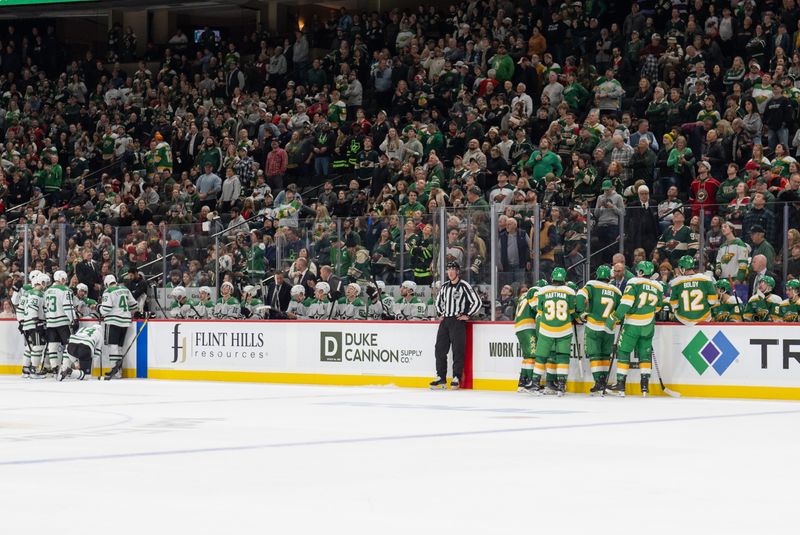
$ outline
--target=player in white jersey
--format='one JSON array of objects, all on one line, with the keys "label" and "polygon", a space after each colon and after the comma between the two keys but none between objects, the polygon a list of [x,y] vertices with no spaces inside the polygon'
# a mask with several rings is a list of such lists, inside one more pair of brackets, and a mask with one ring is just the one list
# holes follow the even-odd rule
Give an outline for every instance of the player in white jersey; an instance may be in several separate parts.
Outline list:
[{"label": "player in white jersey", "polygon": [[169,317],[180,319],[197,319],[203,317],[203,310],[205,307],[200,306],[200,302],[187,296],[186,289],[182,286],[176,286],[172,291],[170,295],[175,300],[172,304],[168,312]]},{"label": "player in white jersey", "polygon": [[56,374],[61,360],[59,353],[67,345],[70,335],[78,329],[78,323],[75,313],[72,291],[66,286],[67,280],[67,274],[63,271],[56,271],[53,276],[54,284],[44,292],[44,302],[46,322],[47,351],[46,353],[50,371]]},{"label": "player in white jersey", "polygon": [[427,307],[428,306],[416,297],[417,284],[413,281],[404,281],[401,286],[400,293],[401,295],[394,304],[394,314],[397,319],[410,320],[421,320],[425,318]]},{"label": "player in white jersey", "polygon": [[80,329],[69,337],[64,357],[68,362],[63,363],[61,371],[58,376],[59,382],[71,376],[78,380],[82,380],[86,377],[91,375],[92,364],[94,357],[101,357],[102,347],[104,336],[104,328],[98,323],[94,323],[86,327]]},{"label": "player in white jersey", "polygon": [[74,300],[74,304],[76,315],[79,319],[82,318],[97,317],[97,302],[94,300],[88,297],[88,285],[79,282],[76,287],[76,295]]},{"label": "player in white jersey", "polygon": [[329,298],[330,288],[329,284],[323,281],[316,284],[314,291],[315,295],[315,299],[311,299],[307,307],[307,317],[311,319],[331,319],[334,305]]},{"label": "player in white jersey", "polygon": [[117,284],[116,278],[112,275],[107,275],[104,280],[105,290],[103,294],[99,312],[105,324],[105,342],[109,347],[109,359],[113,365],[106,375],[108,379],[121,376],[123,353],[122,348],[129,328],[132,322],[132,313],[136,308],[137,302],[127,287]]},{"label": "player in white jersey", "polygon": [[241,319],[241,305],[238,299],[233,296],[234,287],[232,283],[228,281],[222,283],[220,289],[221,295],[217,300],[214,310],[215,317],[221,319]]},{"label": "player in white jersey", "polygon": [[[38,278],[41,272],[37,270],[32,270],[29,276],[27,283],[23,283],[21,287],[15,291],[11,298],[11,302],[15,309],[19,332],[23,335],[25,345],[23,361],[29,364],[32,356],[30,345],[27,340],[23,327],[26,311],[27,296],[33,288],[33,281]],[[23,364],[23,377],[29,377],[28,368]]]},{"label": "player in white jersey", "polygon": [[44,274],[40,273],[31,279],[32,289],[27,293],[25,301],[25,313],[23,318],[22,327],[28,350],[28,355],[24,358],[23,369],[23,377],[42,378],[47,375],[41,370],[41,366],[45,348],[45,314],[43,288],[49,278]]},{"label": "player in white jersey", "polygon": [[369,299],[368,306],[368,319],[377,320],[393,318],[394,314],[393,310],[394,304],[394,300],[390,294],[386,290],[386,286],[383,281],[377,280],[377,288],[372,285],[367,287],[366,292]]},{"label": "player in white jersey", "polygon": [[291,319],[307,319],[307,306],[305,296],[305,290],[304,286],[299,284],[293,286],[290,291],[291,299],[287,308],[286,314]]}]

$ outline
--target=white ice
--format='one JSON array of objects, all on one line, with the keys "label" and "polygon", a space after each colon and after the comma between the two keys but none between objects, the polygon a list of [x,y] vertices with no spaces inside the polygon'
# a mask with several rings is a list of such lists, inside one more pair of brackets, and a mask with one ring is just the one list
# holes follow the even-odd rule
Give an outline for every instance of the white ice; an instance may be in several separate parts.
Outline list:
[{"label": "white ice", "polygon": [[792,402],[651,398],[599,399],[573,395],[560,399],[494,392],[442,392],[384,387],[335,387],[142,380],[66,382],[24,380],[5,376],[0,381],[0,520],[3,534],[130,534],[423,533],[570,533],[773,534],[796,533],[796,489],[800,474],[796,452],[800,437],[800,404]]}]

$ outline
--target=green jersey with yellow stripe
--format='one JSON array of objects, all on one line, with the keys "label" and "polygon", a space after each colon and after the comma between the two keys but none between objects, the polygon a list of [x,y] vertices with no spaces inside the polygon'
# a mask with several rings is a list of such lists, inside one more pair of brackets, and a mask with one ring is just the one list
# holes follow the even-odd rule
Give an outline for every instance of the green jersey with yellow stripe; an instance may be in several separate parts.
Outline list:
[{"label": "green jersey with yellow stripe", "polygon": [[686,325],[691,325],[711,319],[711,309],[719,302],[713,280],[705,274],[692,274],[677,277],[670,282],[670,306],[677,320]]},{"label": "green jersey with yellow stripe", "polygon": [[717,304],[711,309],[712,319],[716,322],[741,322],[743,313],[741,301],[734,295],[724,294],[718,298]]},{"label": "green jersey with yellow stripe", "polygon": [[796,322],[800,321],[800,298],[796,298],[795,300],[787,299],[782,302],[779,309],[779,313],[781,321],[788,322]]},{"label": "green jersey with yellow stripe", "polygon": [[661,309],[663,300],[663,288],[659,282],[640,277],[634,277],[628,281],[626,288],[615,313],[616,318],[624,321],[625,325],[644,327],[654,324],[656,312]]},{"label": "green jersey with yellow stripe", "polygon": [[744,311],[744,321],[760,322],[781,321],[780,314],[780,308],[783,301],[780,297],[773,293],[766,295],[761,295],[760,293],[751,297],[748,301]]},{"label": "green jersey with yellow stripe", "polygon": [[538,335],[550,338],[560,338],[571,336],[576,307],[576,292],[566,285],[549,285],[539,289],[534,300],[536,304]]},{"label": "green jersey with yellow stripe", "polygon": [[515,326],[514,324],[515,333],[519,333],[527,330],[531,330],[535,331],[536,327],[536,313],[534,300],[537,293],[538,288],[531,288],[524,294],[519,297],[515,314]]},{"label": "green jersey with yellow stripe", "polygon": [[600,331],[613,335],[614,331],[606,326],[606,322],[619,304],[622,294],[618,288],[606,282],[595,280],[591,280],[582,288],[578,291],[576,299],[576,307],[579,314],[586,314],[586,322],[585,327],[593,331]]}]

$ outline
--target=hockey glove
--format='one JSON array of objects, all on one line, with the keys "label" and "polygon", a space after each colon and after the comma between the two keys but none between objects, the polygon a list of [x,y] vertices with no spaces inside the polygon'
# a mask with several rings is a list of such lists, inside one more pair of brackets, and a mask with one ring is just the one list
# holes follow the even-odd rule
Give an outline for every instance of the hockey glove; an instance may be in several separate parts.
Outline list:
[{"label": "hockey glove", "polygon": [[74,334],[80,329],[80,323],[78,319],[75,319],[71,324],[71,333]]}]

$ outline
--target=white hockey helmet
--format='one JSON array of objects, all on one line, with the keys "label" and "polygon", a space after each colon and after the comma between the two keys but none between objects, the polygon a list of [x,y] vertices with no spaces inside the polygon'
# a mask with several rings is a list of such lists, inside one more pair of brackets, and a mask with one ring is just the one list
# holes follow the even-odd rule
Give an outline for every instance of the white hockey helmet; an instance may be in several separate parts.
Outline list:
[{"label": "white hockey helmet", "polygon": [[[304,286],[298,284],[291,287],[290,294],[293,296],[298,295],[305,294],[305,290]],[[319,288],[319,284],[318,283],[317,288]],[[322,284],[328,284],[326,283],[319,283]]]},{"label": "white hockey helmet", "polygon": [[321,291],[326,295],[330,293],[330,287],[328,283],[324,282],[320,282],[316,284],[315,289],[317,291]]},{"label": "white hockey helmet", "polygon": [[182,286],[177,286],[172,289],[170,296],[174,298],[181,298],[186,296],[186,289]]},{"label": "white hockey helmet", "polygon": [[41,271],[34,269],[29,273],[29,277],[28,279],[31,283],[32,284],[36,284],[36,282],[35,282],[42,273]]},{"label": "white hockey helmet", "polygon": [[360,295],[361,293],[361,286],[356,283],[351,283],[347,285],[348,288],[353,290],[354,291],[356,296]]},{"label": "white hockey helmet", "polygon": [[386,286],[385,282],[381,280],[376,280],[378,289],[380,289],[381,292],[385,292],[386,288]]},{"label": "white hockey helmet", "polygon": [[50,285],[51,281],[51,279],[49,275],[45,273],[40,273],[40,274],[38,278],[39,284],[40,284],[45,287]]},{"label": "white hockey helmet", "polygon": [[209,296],[211,296],[211,292],[210,288],[206,286],[203,286],[199,288],[199,293],[204,293],[208,295]]},{"label": "white hockey helmet", "polygon": [[86,284],[80,283],[76,285],[76,290],[79,291],[83,291],[88,293],[88,287]]},{"label": "white hockey helmet", "polygon": [[413,293],[415,293],[417,288],[417,284],[413,281],[404,281],[401,286],[409,290]]},{"label": "white hockey helmet", "polygon": [[115,276],[111,274],[105,276],[104,280],[104,284],[106,287],[117,284],[117,281]]},{"label": "white hockey helmet", "polygon": [[225,288],[226,286],[230,288],[231,292],[235,291],[234,290],[234,286],[231,282],[227,281],[223,282],[220,288]]},{"label": "white hockey helmet", "polygon": [[245,295],[256,295],[257,290],[256,290],[255,286],[251,285],[246,285],[242,290],[242,294]]},{"label": "white hockey helmet", "polygon": [[60,270],[55,272],[53,276],[53,280],[56,282],[65,282],[68,278],[68,274],[64,271]]}]

